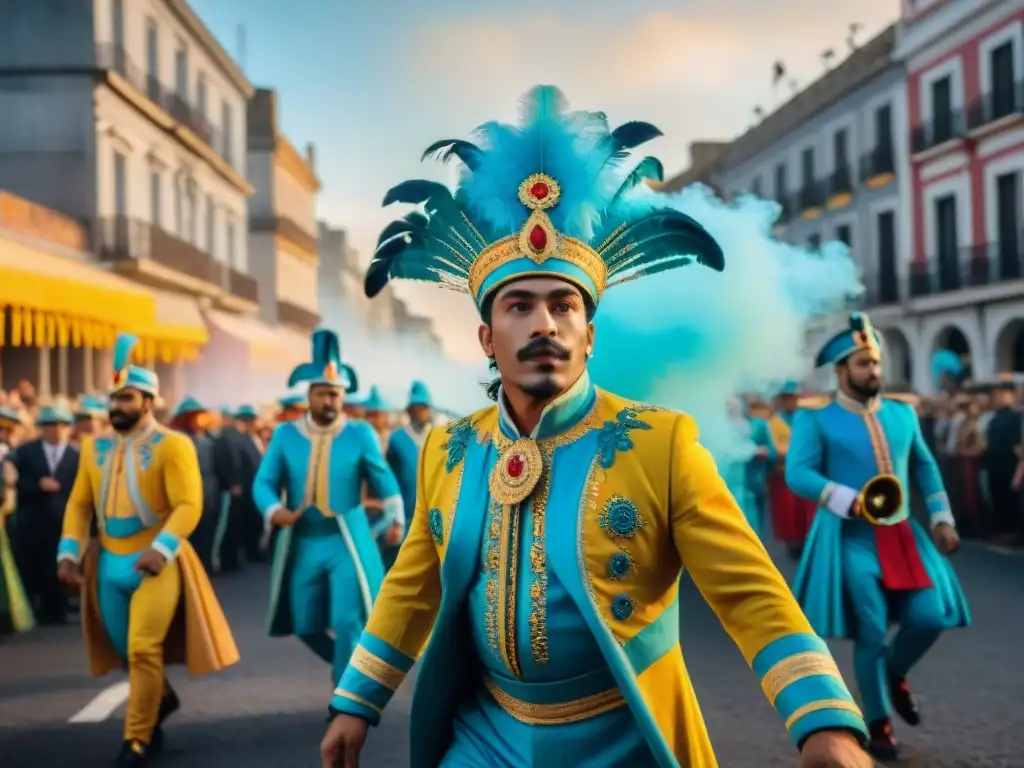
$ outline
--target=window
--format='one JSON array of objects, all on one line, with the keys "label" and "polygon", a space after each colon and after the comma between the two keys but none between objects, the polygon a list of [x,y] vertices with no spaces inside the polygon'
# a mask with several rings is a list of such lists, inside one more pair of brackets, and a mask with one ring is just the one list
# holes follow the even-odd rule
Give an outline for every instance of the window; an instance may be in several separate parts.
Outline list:
[{"label": "window", "polygon": [[809,147],[803,150],[801,159],[802,175],[803,187],[809,187],[813,185],[815,178],[815,160],[813,147]]},{"label": "window", "polygon": [[157,171],[152,171],[150,177],[150,196],[151,208],[150,215],[152,225],[159,227],[162,225],[162,179],[161,174]]},{"label": "window", "polygon": [[186,183],[186,187],[184,200],[183,229],[179,236],[184,240],[191,243],[195,243],[196,239],[196,197],[194,186],[190,183]]},{"label": "window", "polygon": [[206,238],[205,242],[207,252],[216,258],[217,254],[216,239],[216,207],[212,196],[207,196],[206,201]]},{"label": "window", "polygon": [[883,304],[899,302],[899,295],[896,264],[896,248],[895,215],[893,211],[886,211],[877,214],[877,245],[879,276],[879,298]]},{"label": "window", "polygon": [[176,176],[173,184],[174,194],[174,221],[175,231],[180,237],[184,230],[184,205],[182,191],[182,180],[180,176]]},{"label": "window", "polygon": [[957,227],[957,203],[955,195],[948,195],[935,200],[935,222],[939,285],[941,290],[956,290],[959,286],[959,243]]},{"label": "window", "polygon": [[762,197],[761,182],[761,177],[759,176],[753,179],[750,190],[752,194],[758,197]]},{"label": "window", "polygon": [[233,112],[229,103],[226,99],[222,101],[221,116],[221,128],[223,145],[222,150],[223,157],[227,160],[229,164],[234,165],[233,158]]},{"label": "window", "polygon": [[852,249],[852,233],[850,225],[841,225],[836,228],[836,239],[846,245],[847,247]]},{"label": "window", "polygon": [[123,52],[125,40],[124,15],[124,0],[113,0],[111,9],[112,15],[112,26],[111,30],[112,36],[112,41],[115,48]]},{"label": "window", "polygon": [[1000,176],[996,179],[998,242],[998,271],[1000,279],[1015,279],[1021,277],[1020,239],[1021,225],[1020,207],[1021,203],[1020,194],[1021,181],[1020,174],[1015,172]]},{"label": "window", "polygon": [[236,229],[234,220],[229,220],[226,225],[226,260],[229,265],[237,268],[236,241]]},{"label": "window", "polygon": [[182,101],[188,101],[188,51],[186,43],[179,41],[178,46],[175,52],[175,93]]},{"label": "window", "polygon": [[1016,107],[1013,45],[1010,40],[991,51],[989,64],[991,71],[991,84],[992,92],[989,97],[990,101],[988,118],[994,120],[1003,117],[1012,113]]},{"label": "window", "polygon": [[159,39],[158,28],[155,20],[151,18],[147,20],[147,94],[151,101],[160,101],[159,57]]},{"label": "window", "polygon": [[895,167],[893,155],[892,122],[892,109],[890,104],[886,104],[877,108],[874,113],[874,129],[875,141],[871,153],[869,171],[869,177],[892,172]]},{"label": "window", "polygon": [[831,188],[831,194],[838,194],[850,192],[852,186],[849,171],[848,144],[848,130],[840,129],[833,134],[833,174]]},{"label": "window", "polygon": [[820,249],[821,245],[821,234],[815,233],[808,237],[808,245],[810,249],[815,250]]},{"label": "window", "polygon": [[932,144],[938,144],[950,140],[953,136],[953,118],[951,80],[950,76],[946,76],[933,82],[931,86],[932,104]]},{"label": "window", "polygon": [[787,183],[787,169],[785,163],[781,163],[776,166],[775,173],[775,190],[776,200],[781,203],[784,202],[788,194]]},{"label": "window", "polygon": [[125,155],[119,152],[114,152],[114,213],[116,217],[121,218],[126,217],[128,213],[127,198],[128,200],[127,179],[127,159]]},{"label": "window", "polygon": [[200,116],[205,118],[207,114],[207,83],[205,75],[206,74],[200,73],[198,77],[197,86],[197,110]]}]

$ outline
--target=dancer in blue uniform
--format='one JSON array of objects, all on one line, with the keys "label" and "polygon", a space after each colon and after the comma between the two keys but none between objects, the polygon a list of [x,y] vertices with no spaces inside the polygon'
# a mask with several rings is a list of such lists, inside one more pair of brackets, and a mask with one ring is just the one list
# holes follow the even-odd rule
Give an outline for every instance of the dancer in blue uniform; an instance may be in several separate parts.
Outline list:
[{"label": "dancer in blue uniform", "polygon": [[[343,673],[377,595],[385,571],[361,501],[361,486],[365,479],[381,499],[387,522],[404,525],[404,513],[397,481],[385,461],[376,435],[367,424],[344,418],[341,408],[345,391],[355,391],[357,382],[354,370],[341,362],[337,336],[327,329],[314,332],[312,361],[294,369],[288,386],[309,382],[307,415],[279,426],[273,435],[253,484],[254,501],[269,524],[283,528],[275,544],[269,614],[270,636],[296,635],[331,666],[334,681]],[[284,504],[279,496],[282,487],[285,492]]]},{"label": "dancer in blue uniform", "polygon": [[387,459],[398,480],[407,514],[406,530],[411,522],[412,512],[415,505],[417,470],[421,450],[432,427],[432,400],[429,390],[423,382],[415,381],[411,385],[409,399],[406,410],[409,420],[407,424],[391,433],[386,452]]},{"label": "dancer in blue uniform", "polygon": [[[817,501],[821,508],[811,528],[793,589],[817,634],[825,637],[853,639],[855,672],[871,734],[871,750],[878,759],[895,759],[901,750],[893,735],[891,713],[895,710],[907,724],[918,725],[921,716],[907,683],[907,674],[937,640],[942,630],[970,625],[970,612],[954,571],[945,556],[954,552],[959,542],[938,467],[923,438],[915,411],[910,405],[882,395],[881,341],[865,314],[853,314],[849,328],[826,342],[817,359],[818,366],[834,365],[840,388],[834,398],[797,412],[786,463],[786,481],[797,495]],[[907,491],[897,495],[896,513],[872,524],[865,498],[877,495],[865,490],[881,476],[907,490],[911,462],[930,515],[931,535],[909,516]],[[890,620],[900,623],[900,630],[891,643],[886,640]]]}]

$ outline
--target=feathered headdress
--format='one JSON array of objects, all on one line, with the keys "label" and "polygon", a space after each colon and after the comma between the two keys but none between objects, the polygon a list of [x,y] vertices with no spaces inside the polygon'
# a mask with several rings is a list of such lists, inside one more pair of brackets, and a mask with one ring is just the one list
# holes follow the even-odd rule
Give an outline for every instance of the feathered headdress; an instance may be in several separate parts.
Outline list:
[{"label": "feathered headdress", "polygon": [[647,156],[625,177],[618,168],[631,150],[662,134],[649,123],[630,122],[610,131],[605,113],[569,112],[563,95],[551,86],[536,86],[525,98],[521,126],[490,122],[477,129],[478,144],[454,138],[433,143],[422,157],[457,158],[463,163],[460,183],[454,195],[441,183],[422,180],[407,181],[388,191],[382,204],[411,203],[422,207],[385,227],[366,275],[365,291],[372,298],[393,278],[430,281],[472,295],[479,310],[497,288],[514,279],[531,276],[557,276],[575,283],[596,306],[606,288],[631,279],[696,262],[720,271],[724,268],[723,252],[713,237],[693,218],[673,209],[641,209],[627,204],[626,193],[646,180],[663,180],[662,163]]},{"label": "feathered headdress", "polygon": [[138,341],[137,337],[130,334],[119,334],[115,342],[113,357],[113,375],[108,390],[111,394],[127,388],[133,388],[155,397],[159,394],[159,377],[154,371],[131,363],[132,353]]},{"label": "feathered headdress", "polygon": [[342,362],[339,339],[334,332],[326,329],[318,329],[313,334],[311,340],[311,361],[299,365],[292,371],[288,383],[290,388],[305,382],[308,386],[323,385],[342,388],[350,394],[358,388],[358,381],[354,368]]},{"label": "feathered headdress", "polygon": [[838,333],[826,342],[820,350],[816,360],[816,366],[821,366],[840,363],[855,353],[865,349],[871,349],[880,350],[882,346],[882,338],[873,327],[868,316],[864,313],[856,312],[849,315],[849,328]]}]

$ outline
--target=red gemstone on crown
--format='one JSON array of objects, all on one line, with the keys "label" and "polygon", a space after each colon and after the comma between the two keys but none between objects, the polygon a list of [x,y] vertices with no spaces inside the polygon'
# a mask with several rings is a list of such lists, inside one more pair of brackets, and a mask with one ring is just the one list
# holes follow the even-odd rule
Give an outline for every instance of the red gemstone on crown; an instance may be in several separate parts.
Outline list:
[{"label": "red gemstone on crown", "polygon": [[528,237],[530,246],[538,253],[544,250],[548,241],[548,237],[547,233],[541,225],[535,225],[531,230]]},{"label": "red gemstone on crown", "polygon": [[525,468],[525,463],[524,459],[521,455],[518,454],[511,456],[507,463],[507,471],[510,477],[517,478],[521,475]]},{"label": "red gemstone on crown", "polygon": [[546,198],[550,191],[548,185],[542,182],[537,182],[530,188],[530,193],[532,197],[538,200],[542,200]]}]

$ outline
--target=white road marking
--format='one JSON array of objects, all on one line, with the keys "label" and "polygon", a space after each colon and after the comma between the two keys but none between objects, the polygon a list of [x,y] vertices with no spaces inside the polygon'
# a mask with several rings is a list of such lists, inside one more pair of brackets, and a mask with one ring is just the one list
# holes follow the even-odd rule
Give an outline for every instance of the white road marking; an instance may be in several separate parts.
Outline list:
[{"label": "white road marking", "polygon": [[102,691],[77,713],[68,720],[69,723],[93,723],[105,721],[122,705],[127,701],[129,693],[129,684],[126,680],[110,686]]}]

